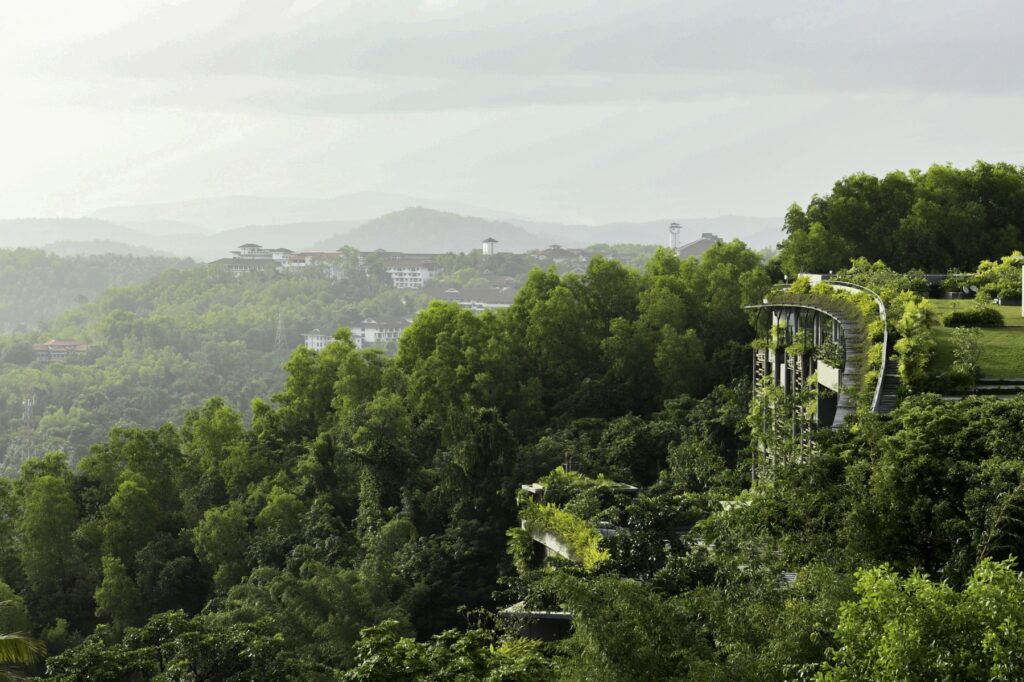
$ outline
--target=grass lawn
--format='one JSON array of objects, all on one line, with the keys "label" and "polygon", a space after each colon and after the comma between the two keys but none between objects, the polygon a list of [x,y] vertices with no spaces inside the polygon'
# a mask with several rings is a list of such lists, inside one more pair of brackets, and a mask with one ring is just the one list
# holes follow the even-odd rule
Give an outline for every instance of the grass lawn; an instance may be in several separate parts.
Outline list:
[{"label": "grass lawn", "polygon": [[[996,306],[1003,315],[1006,326],[1001,328],[982,328],[980,342],[981,352],[979,361],[983,377],[1024,378],[1024,319],[1021,315],[1021,306]],[[937,343],[936,354],[930,370],[935,374],[946,371],[953,363],[952,344],[952,329],[940,326],[934,330]],[[941,323],[941,318],[950,312],[969,309],[973,302],[968,300],[933,300],[929,300]]]}]

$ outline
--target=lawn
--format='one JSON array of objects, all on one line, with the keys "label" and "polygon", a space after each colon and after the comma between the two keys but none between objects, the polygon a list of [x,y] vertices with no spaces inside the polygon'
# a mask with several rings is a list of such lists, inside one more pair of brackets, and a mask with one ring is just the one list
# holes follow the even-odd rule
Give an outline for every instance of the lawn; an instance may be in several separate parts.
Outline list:
[{"label": "lawn", "polygon": [[[996,306],[1003,315],[1006,326],[1002,328],[982,328],[980,362],[982,377],[1024,378],[1024,318],[1021,314],[1021,306]],[[936,354],[932,364],[931,371],[936,374],[946,371],[953,362],[952,347],[952,329],[941,326],[935,327],[935,336],[937,343]],[[956,300],[929,300],[940,321],[943,316],[957,309],[963,310],[974,304],[972,301]]]}]

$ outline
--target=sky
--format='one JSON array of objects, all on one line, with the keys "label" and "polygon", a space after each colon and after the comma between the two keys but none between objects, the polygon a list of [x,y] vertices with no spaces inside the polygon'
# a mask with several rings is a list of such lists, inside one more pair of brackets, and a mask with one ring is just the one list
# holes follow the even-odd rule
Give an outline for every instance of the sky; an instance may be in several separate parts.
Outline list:
[{"label": "sky", "polygon": [[382,191],[468,203],[542,220],[601,222],[731,214],[781,216],[792,201],[803,203],[846,174],[987,161],[1023,162],[1024,52],[1018,43],[1024,10],[1021,0],[845,1],[812,0],[9,0],[0,15],[0,217],[80,216],[110,205],[167,202],[226,195],[324,197],[363,191]]}]

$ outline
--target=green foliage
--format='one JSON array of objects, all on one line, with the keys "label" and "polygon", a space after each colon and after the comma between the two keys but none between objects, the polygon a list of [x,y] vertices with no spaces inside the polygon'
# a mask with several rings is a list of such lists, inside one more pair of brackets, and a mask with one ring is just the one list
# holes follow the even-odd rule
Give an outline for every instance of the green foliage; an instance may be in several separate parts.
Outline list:
[{"label": "green foliage", "polygon": [[226,680],[322,680],[330,679],[323,668],[302,660],[289,651],[281,637],[268,631],[267,623],[220,625],[201,617],[190,619],[180,611],[163,613],[150,619],[144,627],[129,629],[121,641],[112,641],[105,630],[91,635],[78,646],[47,660],[47,678],[64,682],[121,682],[125,680],[168,680],[191,679]]},{"label": "green foliage", "polygon": [[[862,256],[852,260],[849,267],[840,270],[837,274],[838,279],[863,286],[876,292],[890,305],[905,292],[910,292],[918,296],[927,294],[929,286],[928,281],[920,270],[911,270],[907,272],[898,272],[881,260],[870,262]],[[900,310],[894,315],[898,318]]]},{"label": "green foliage", "polygon": [[540,642],[513,638],[496,641],[492,633],[477,629],[464,632],[448,631],[435,636],[427,642],[418,642],[411,638],[403,637],[396,621],[385,621],[363,631],[357,647],[357,664],[339,678],[348,682],[420,681],[477,680],[488,682],[526,682],[550,677],[553,671],[551,661],[543,655]]},{"label": "green foliage", "polygon": [[979,162],[969,168],[959,169],[946,165],[934,165],[925,171],[891,172],[880,178],[862,172],[839,179],[827,195],[813,197],[805,207],[791,205],[783,226],[788,236],[782,244],[778,262],[786,273],[839,271],[857,257],[872,262],[883,259],[898,271],[945,272],[954,267],[966,271],[982,260],[995,258],[1016,248],[1024,239],[1021,230],[1024,225],[1024,169],[1008,163]]},{"label": "green foliage", "polygon": [[904,579],[887,566],[860,571],[856,588],[858,600],[842,605],[836,635],[838,642],[818,678],[822,680],[1016,680],[1024,676],[1024,659],[1020,656],[1024,639],[1024,580],[1008,563],[983,560],[972,573],[963,590],[958,592],[946,583],[935,583],[916,571]]},{"label": "green foliage", "polygon": [[691,672],[699,679],[708,679],[701,671],[711,672],[701,664],[711,654],[697,636],[692,622],[679,600],[661,598],[649,585],[609,574],[583,578],[553,573],[545,578],[546,585],[574,615],[573,634],[562,646],[567,655],[559,664],[559,677],[568,680],[679,679]]},{"label": "green foliage", "polygon": [[1008,256],[1004,256],[998,260],[985,260],[981,261],[971,283],[978,287],[979,292],[989,298],[1017,298],[1021,296],[1022,290],[1021,281],[1022,267],[1024,259],[1020,251],[1015,250]]},{"label": "green foliage", "polygon": [[931,331],[935,323],[935,315],[927,301],[909,301],[904,307],[903,314],[894,326],[901,338],[894,344],[894,349],[899,359],[898,371],[904,387],[907,391],[917,391],[926,385],[929,375],[929,368],[936,344]]},{"label": "green foliage", "polygon": [[963,311],[955,311],[944,316],[942,321],[944,326],[949,327],[1002,327],[1005,323],[1002,313],[993,306],[983,305],[978,305],[969,310]]}]

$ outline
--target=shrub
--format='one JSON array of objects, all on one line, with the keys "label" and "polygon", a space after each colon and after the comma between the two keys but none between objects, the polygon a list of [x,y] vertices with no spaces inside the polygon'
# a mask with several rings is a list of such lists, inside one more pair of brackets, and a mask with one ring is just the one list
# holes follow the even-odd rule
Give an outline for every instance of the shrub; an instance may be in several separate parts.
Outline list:
[{"label": "shrub", "polygon": [[910,302],[905,305],[902,317],[895,323],[896,330],[902,337],[893,345],[899,360],[898,370],[902,381],[907,390],[914,391],[922,389],[928,377],[928,366],[931,360],[935,345],[931,330],[934,323],[935,316],[928,302],[923,300]]},{"label": "shrub", "polygon": [[982,305],[966,311],[955,311],[944,316],[943,325],[947,327],[997,327],[1004,326],[1004,318],[999,310],[991,306]]},{"label": "shrub", "polygon": [[1021,272],[1022,256],[1020,251],[1014,251],[1011,255],[1004,257],[998,261],[981,261],[973,283],[978,286],[980,291],[991,297],[1012,297],[1019,296],[1021,292]]}]

